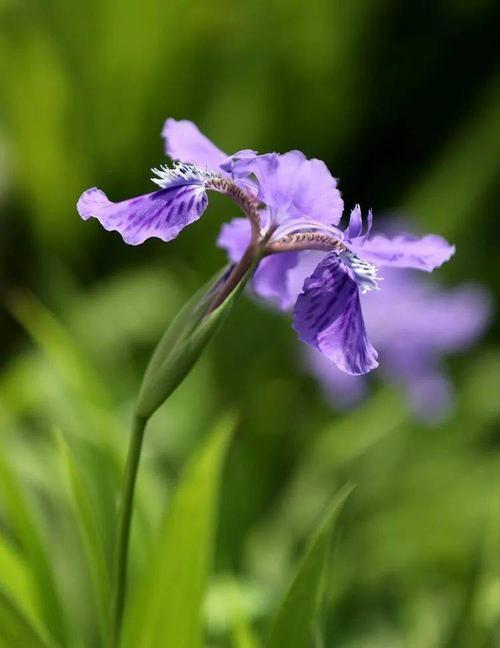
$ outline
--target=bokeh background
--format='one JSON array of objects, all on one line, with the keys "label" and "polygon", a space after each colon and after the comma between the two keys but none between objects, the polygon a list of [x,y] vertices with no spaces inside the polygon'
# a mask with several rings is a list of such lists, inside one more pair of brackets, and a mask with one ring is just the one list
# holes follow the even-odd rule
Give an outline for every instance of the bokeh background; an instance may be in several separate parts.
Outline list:
[{"label": "bokeh background", "polygon": [[[53,430],[61,430],[78,450],[90,488],[110,514],[101,521],[110,552],[113,503],[134,400],[149,353],[182,302],[226,261],[214,244],[221,222],[237,215],[231,203],[217,196],[203,219],[170,245],[153,239],[139,247],[127,247],[117,235],[80,220],[74,207],[81,191],[97,184],[116,201],[151,190],[149,168],[165,161],[160,133],[165,117],[190,118],[223,149],[298,150],[325,160],[340,183],[347,207],[358,202],[377,213],[411,217],[420,229],[442,234],[457,245],[456,258],[436,273],[443,286],[478,281],[497,299],[500,289],[498,265],[500,140],[500,66],[497,54],[499,7],[494,0],[433,2],[394,0],[335,1],[175,0],[0,0],[0,260],[2,276],[0,411],[2,455],[28,498],[43,531],[71,623],[94,646],[94,615],[77,532],[71,519]],[[232,626],[234,604],[257,635],[270,614],[307,534],[336,490],[348,481],[357,484],[341,518],[328,580],[325,646],[376,648],[482,647],[499,645],[500,352],[496,317],[476,346],[446,363],[456,390],[455,413],[437,425],[424,425],[415,418],[397,387],[374,380],[369,400],[348,414],[333,411],[301,364],[299,345],[286,317],[244,298],[193,373],[151,422],[139,484],[143,512],[134,546],[136,570],[181,467],[221,412],[234,411],[238,420],[222,484],[214,576],[207,602],[207,646],[237,645]],[[2,513],[0,558],[19,548],[7,516]]]}]

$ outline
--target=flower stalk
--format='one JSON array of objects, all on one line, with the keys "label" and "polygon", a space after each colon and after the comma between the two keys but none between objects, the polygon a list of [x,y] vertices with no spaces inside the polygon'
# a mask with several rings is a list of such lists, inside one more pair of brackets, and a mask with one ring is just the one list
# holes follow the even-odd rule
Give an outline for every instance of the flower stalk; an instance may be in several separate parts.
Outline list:
[{"label": "flower stalk", "polygon": [[132,430],[123,483],[123,487],[119,506],[117,531],[114,562],[112,589],[113,593],[111,615],[111,648],[119,647],[125,602],[127,579],[127,569],[134,495],[145,430],[148,419],[136,416],[133,421]]},{"label": "flower stalk", "polygon": [[[126,598],[128,560],[134,496],[146,426],[150,417],[182,381],[192,367],[211,338],[222,322],[227,310],[224,306],[224,301],[230,306],[233,301],[230,296],[238,297],[254,270],[263,251],[263,247],[252,243],[239,263],[234,267],[213,297],[213,286],[185,307],[186,317],[180,314],[182,323],[176,335],[171,335],[170,330],[175,327],[175,321],[166,334],[169,344],[165,345],[161,339],[146,371],[132,427],[118,514],[118,520],[113,573],[113,593],[111,613],[111,631],[110,644],[111,648],[119,648]],[[212,299],[203,306],[208,296]],[[217,310],[221,312],[219,317]]]},{"label": "flower stalk", "polygon": [[227,280],[223,285],[219,292],[215,296],[208,310],[209,314],[218,308],[233,291],[251,268],[259,254],[259,249],[255,244],[251,244],[247,249],[240,261],[234,267]]}]

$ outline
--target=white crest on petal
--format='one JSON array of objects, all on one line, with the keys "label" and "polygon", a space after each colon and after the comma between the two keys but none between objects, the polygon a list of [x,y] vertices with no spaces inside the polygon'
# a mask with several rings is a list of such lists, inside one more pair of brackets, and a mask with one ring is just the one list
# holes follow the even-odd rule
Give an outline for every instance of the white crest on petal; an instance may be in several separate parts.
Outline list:
[{"label": "white crest on petal", "polygon": [[198,184],[202,185],[218,176],[212,172],[201,168],[193,164],[187,164],[175,162],[172,168],[161,164],[159,168],[153,168],[152,172],[157,176],[150,179],[163,189],[174,186],[186,184]]},{"label": "white crest on petal", "polygon": [[377,266],[362,260],[350,250],[346,250],[339,255],[345,264],[351,269],[354,274],[360,290],[362,294],[370,291],[379,289],[378,283],[382,278],[378,276],[378,270]]}]

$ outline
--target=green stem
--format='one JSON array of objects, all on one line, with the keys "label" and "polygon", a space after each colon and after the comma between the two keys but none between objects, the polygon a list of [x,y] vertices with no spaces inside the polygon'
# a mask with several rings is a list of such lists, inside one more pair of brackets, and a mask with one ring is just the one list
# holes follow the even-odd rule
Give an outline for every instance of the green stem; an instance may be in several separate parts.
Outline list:
[{"label": "green stem", "polygon": [[132,434],[130,441],[119,509],[114,564],[113,579],[111,621],[111,648],[118,648],[120,644],[120,638],[126,593],[127,567],[134,494],[142,446],[147,419],[135,416],[133,421]]},{"label": "green stem", "polygon": [[215,297],[209,307],[206,314],[208,314],[212,312],[225,301],[225,299],[229,296],[252,265],[257,253],[257,247],[252,243],[247,249],[238,264],[236,264],[227,280]]}]

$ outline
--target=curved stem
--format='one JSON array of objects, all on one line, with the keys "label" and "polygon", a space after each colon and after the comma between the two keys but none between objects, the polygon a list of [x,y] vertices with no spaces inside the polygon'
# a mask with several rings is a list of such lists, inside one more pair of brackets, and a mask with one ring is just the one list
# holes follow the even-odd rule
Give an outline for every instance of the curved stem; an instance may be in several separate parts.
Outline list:
[{"label": "curved stem", "polygon": [[117,648],[120,644],[120,638],[126,593],[127,571],[128,556],[135,487],[147,419],[135,416],[133,421],[132,434],[130,441],[120,502],[119,506],[118,521],[114,561],[111,618],[111,648]]},{"label": "curved stem", "polygon": [[272,229],[263,236],[253,237],[249,245],[240,260],[234,267],[228,278],[220,290],[215,296],[207,311],[207,315],[219,307],[238,285],[247,272],[252,268],[255,270],[261,259],[269,253],[266,246],[272,233]]},{"label": "curved stem", "polygon": [[215,296],[207,312],[207,314],[215,310],[218,306],[222,304],[225,300],[232,292],[246,273],[250,268],[254,262],[257,255],[257,247],[252,243],[247,249],[241,259],[234,267],[228,278],[220,290]]},{"label": "curved stem", "polygon": [[211,179],[207,186],[209,188],[229,196],[238,204],[250,222],[252,231],[252,238],[254,242],[258,241],[260,237],[260,220],[258,210],[259,201],[257,197],[246,191],[232,180],[224,177],[216,176]]}]

